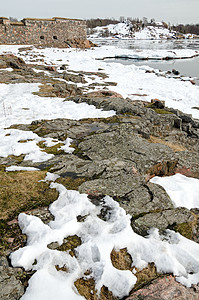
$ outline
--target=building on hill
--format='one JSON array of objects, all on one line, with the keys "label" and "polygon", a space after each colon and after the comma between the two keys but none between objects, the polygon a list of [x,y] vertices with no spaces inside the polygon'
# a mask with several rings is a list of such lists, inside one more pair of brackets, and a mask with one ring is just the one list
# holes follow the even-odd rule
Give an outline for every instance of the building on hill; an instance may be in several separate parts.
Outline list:
[{"label": "building on hill", "polygon": [[26,18],[20,21],[11,22],[8,18],[0,17],[0,44],[33,45],[39,45],[53,47],[87,47],[86,25],[86,21],[82,20],[75,19],[71,19],[55,17],[50,19],[46,19]]}]

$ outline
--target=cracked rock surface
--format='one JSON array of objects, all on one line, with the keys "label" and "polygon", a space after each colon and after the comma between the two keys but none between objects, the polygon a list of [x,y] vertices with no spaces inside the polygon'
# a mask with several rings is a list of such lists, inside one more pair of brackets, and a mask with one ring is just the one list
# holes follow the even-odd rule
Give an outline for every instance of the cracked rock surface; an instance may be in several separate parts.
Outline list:
[{"label": "cracked rock surface", "polygon": [[[111,195],[132,217],[132,227],[138,233],[145,236],[151,227],[156,227],[161,230],[170,229],[176,230],[189,237],[193,237],[193,232],[197,229],[193,221],[198,215],[184,208],[174,208],[170,198],[162,187],[148,181],[154,176],[168,176],[179,173],[192,177],[199,178],[199,149],[198,136],[192,132],[198,132],[199,122],[190,117],[172,109],[164,108],[157,112],[153,107],[149,107],[144,103],[121,99],[117,102],[117,98],[107,97],[103,98],[93,98],[92,104],[102,108],[105,102],[108,109],[113,108],[113,101],[118,115],[105,119],[92,119],[77,121],[58,119],[49,121],[41,120],[29,125],[17,125],[19,129],[28,130],[32,129],[37,134],[42,136],[61,139],[67,137],[73,138],[72,147],[76,150],[71,154],[64,154],[56,155],[44,164],[27,162],[31,165],[42,169],[48,167],[49,171],[60,175],[63,181],[69,178],[75,180],[82,179],[76,188],[82,193],[86,193],[93,197],[98,197],[104,195]],[[189,125],[189,131],[184,130],[182,126],[176,126],[175,119]],[[189,224],[189,233],[180,229],[179,224]],[[127,112],[121,114],[121,109],[117,110],[117,105],[121,106],[122,101]],[[74,101],[81,100],[90,103],[90,98],[74,98]],[[21,166],[27,163],[21,162]]]},{"label": "cracked rock surface", "polygon": [[[5,173],[5,167],[10,165],[31,166],[41,169],[44,173],[48,171],[59,175],[57,182],[61,183],[69,189],[75,189],[82,193],[87,193],[91,201],[97,206],[106,194],[114,198],[127,213],[131,215],[131,224],[134,231],[145,237],[153,226],[163,232],[167,229],[174,230],[199,243],[199,209],[175,208],[168,195],[162,187],[148,181],[154,176],[169,176],[176,173],[180,173],[190,177],[199,178],[199,121],[177,110],[166,107],[160,102],[150,104],[144,102],[121,98],[121,96],[113,92],[105,90],[106,85],[116,85],[112,83],[103,84],[103,90],[86,94],[86,87],[78,88],[77,83],[86,83],[85,76],[98,76],[104,79],[108,76],[102,73],[76,72],[68,70],[66,66],[62,66],[65,71],[60,74],[54,66],[26,65],[24,61],[11,55],[1,55],[0,60],[0,83],[38,82],[42,84],[36,95],[44,97],[64,97],[65,101],[84,102],[105,110],[115,110],[117,115],[104,119],[86,119],[78,121],[64,119],[46,120],[37,120],[29,124],[15,124],[14,128],[31,131],[42,137],[50,137],[63,141],[68,137],[72,139],[72,146],[74,150],[72,154],[63,153],[55,153],[53,158],[43,163],[35,163],[12,156],[4,158],[0,156],[0,166]],[[151,283],[147,288],[138,290],[128,299],[199,299],[197,285],[192,289],[187,289],[175,282],[172,276],[167,276]],[[26,286],[22,269],[14,269],[10,267],[6,257],[12,251],[17,250],[13,241],[16,236],[9,236],[7,242],[10,243],[9,250],[0,257],[0,299],[5,300],[20,299]],[[38,216],[46,223],[52,219],[47,207],[37,207],[35,211],[31,210],[27,212]],[[13,226],[13,235],[17,226],[16,214],[9,220],[3,220],[1,225],[3,232]],[[105,220],[110,207],[105,207],[98,217]],[[24,244],[24,239],[20,237],[18,247]],[[2,71],[8,67],[12,67],[13,71]]]}]

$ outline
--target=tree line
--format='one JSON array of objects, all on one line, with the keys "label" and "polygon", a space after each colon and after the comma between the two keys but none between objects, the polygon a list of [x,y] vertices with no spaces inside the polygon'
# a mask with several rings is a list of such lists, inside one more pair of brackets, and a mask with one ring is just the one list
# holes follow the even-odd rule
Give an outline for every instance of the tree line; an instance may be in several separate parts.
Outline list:
[{"label": "tree line", "polygon": [[184,25],[182,24],[178,24],[180,25],[172,26],[172,29],[181,33],[185,34],[189,33],[199,35],[199,24],[188,24]]},{"label": "tree line", "polygon": [[[98,26],[106,26],[110,24],[117,24],[121,22],[128,22],[135,26],[137,25],[140,29],[141,26],[142,28],[149,25],[156,26],[156,22],[154,18],[149,20],[145,17],[141,18],[143,19],[137,18],[132,18],[130,17],[126,18],[122,16],[118,19],[119,20],[112,18],[107,18],[103,19],[99,18],[93,19],[88,19],[86,20],[87,26],[88,29],[92,29]],[[166,22],[162,21],[162,26],[179,32],[185,34],[189,33],[199,35],[199,24],[189,24],[183,25],[185,24],[172,25],[169,23],[167,24]]]}]

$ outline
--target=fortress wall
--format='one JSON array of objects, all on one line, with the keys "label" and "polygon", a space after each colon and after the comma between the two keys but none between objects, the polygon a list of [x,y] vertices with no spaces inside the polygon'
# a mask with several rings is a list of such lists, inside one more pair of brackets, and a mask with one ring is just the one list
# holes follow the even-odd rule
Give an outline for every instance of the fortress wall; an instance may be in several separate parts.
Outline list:
[{"label": "fortress wall", "polygon": [[0,44],[5,44],[7,40],[7,37],[5,33],[5,30],[4,25],[3,27],[1,23],[0,25]]},{"label": "fortress wall", "polygon": [[20,22],[11,22],[3,20],[0,24],[0,44],[32,44],[48,46],[59,47],[67,47],[67,44],[74,41],[86,41],[86,22],[82,20],[74,20],[68,19],[55,18],[51,19],[25,19]]}]

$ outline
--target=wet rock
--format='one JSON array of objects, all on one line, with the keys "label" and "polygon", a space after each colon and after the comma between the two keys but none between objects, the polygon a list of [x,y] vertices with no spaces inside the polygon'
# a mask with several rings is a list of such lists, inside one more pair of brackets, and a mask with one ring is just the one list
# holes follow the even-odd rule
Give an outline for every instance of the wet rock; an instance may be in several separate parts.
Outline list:
[{"label": "wet rock", "polygon": [[192,123],[193,121],[192,116],[187,114],[181,114],[180,117],[183,123]]}]

